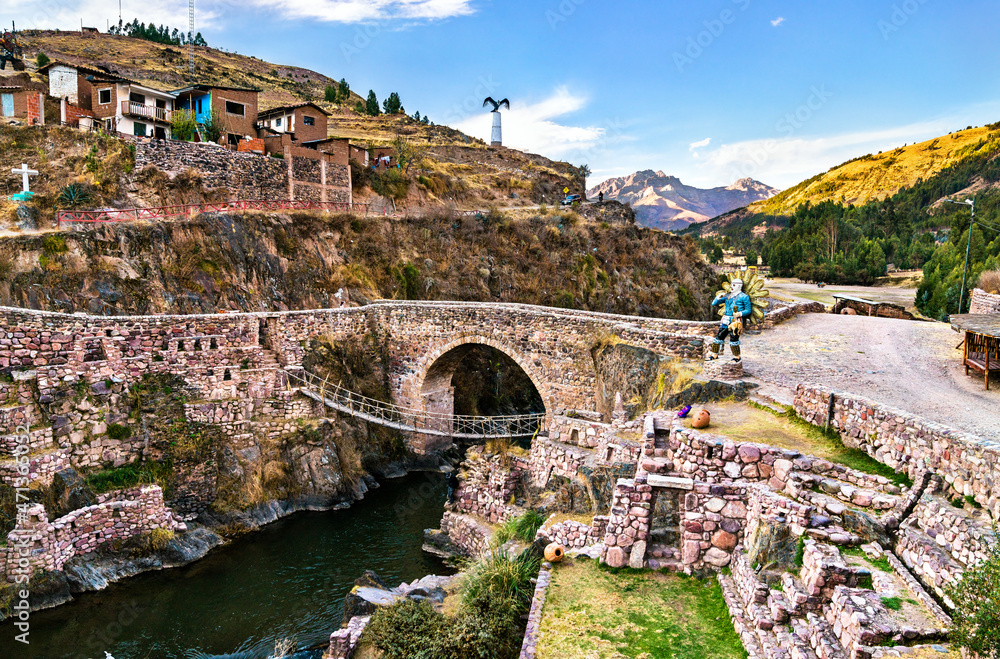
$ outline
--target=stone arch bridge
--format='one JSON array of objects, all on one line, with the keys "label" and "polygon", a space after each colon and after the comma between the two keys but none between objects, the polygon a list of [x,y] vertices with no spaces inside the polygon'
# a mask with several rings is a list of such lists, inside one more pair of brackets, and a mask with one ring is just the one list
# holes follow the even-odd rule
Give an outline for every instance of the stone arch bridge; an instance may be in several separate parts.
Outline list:
[{"label": "stone arch bridge", "polygon": [[[506,354],[524,370],[542,398],[548,419],[559,410],[596,410],[596,375],[591,349],[601,339],[611,335],[659,354],[697,358],[702,354],[704,336],[711,333],[715,324],[625,316],[511,304],[451,302],[383,302],[359,307],[309,311],[105,317],[0,307],[0,373],[34,372],[43,404],[49,390],[80,378],[94,384],[110,379],[131,383],[147,373],[168,372],[178,375],[200,390],[204,399],[266,398],[289,383],[280,374],[300,367],[310,338],[324,336],[339,339],[375,330],[388,336],[395,403],[403,407],[440,414],[452,414],[454,401],[451,379],[463,357],[476,345],[490,346]],[[420,452],[431,448],[415,437],[413,449]],[[13,431],[2,427],[0,435]]]}]

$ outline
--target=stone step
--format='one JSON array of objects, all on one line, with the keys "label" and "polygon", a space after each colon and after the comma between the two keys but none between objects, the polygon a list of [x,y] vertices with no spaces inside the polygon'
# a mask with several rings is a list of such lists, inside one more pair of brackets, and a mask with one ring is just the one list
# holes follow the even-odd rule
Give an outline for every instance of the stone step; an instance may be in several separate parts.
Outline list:
[{"label": "stone step", "polygon": [[803,626],[808,636],[809,640],[817,659],[850,659],[848,655],[832,628],[824,616],[809,612],[806,617],[807,624]]},{"label": "stone step", "polygon": [[773,399],[765,395],[761,395],[756,392],[750,395],[749,400],[755,404],[769,409],[780,415],[785,415],[788,411],[786,407],[782,406]]},{"label": "stone step", "polygon": [[747,613],[731,576],[719,573],[718,578],[735,630],[739,636],[750,659],[762,659],[765,655],[755,630],[755,625]]}]

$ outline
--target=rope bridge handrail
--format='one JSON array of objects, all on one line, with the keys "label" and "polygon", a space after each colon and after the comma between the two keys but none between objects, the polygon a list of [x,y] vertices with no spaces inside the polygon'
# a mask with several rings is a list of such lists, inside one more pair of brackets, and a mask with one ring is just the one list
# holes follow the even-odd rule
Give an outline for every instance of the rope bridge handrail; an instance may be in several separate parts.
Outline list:
[{"label": "rope bridge handrail", "polygon": [[523,415],[479,416],[454,415],[410,409],[364,396],[302,369],[294,371],[285,370],[290,382],[294,381],[301,384],[300,389],[304,394],[338,411],[378,424],[406,431],[438,436],[468,439],[494,439],[533,436],[540,428],[546,416],[543,412]]}]

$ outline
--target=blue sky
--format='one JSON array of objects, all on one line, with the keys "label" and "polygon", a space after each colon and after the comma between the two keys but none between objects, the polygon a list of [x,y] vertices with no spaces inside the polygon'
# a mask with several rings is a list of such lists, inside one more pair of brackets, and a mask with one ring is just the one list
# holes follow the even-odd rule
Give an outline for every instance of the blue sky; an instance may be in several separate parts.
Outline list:
[{"label": "blue sky", "polygon": [[[488,139],[491,116],[480,107],[485,95],[510,98],[512,109],[503,115],[506,145],[592,167],[590,183],[642,169],[660,169],[690,184],[716,187],[747,175],[782,189],[852,157],[932,137],[952,130],[1000,120],[1000,12],[995,2],[980,0],[849,0],[821,2],[745,0],[670,1],[622,0],[198,0],[198,26],[210,44],[279,63],[309,67],[336,78],[345,77],[362,96],[371,88],[382,98],[397,90],[406,109]],[[118,0],[21,0],[3,12],[24,27],[69,27],[117,20]],[[123,0],[125,17],[183,27],[187,20],[187,0]]]}]

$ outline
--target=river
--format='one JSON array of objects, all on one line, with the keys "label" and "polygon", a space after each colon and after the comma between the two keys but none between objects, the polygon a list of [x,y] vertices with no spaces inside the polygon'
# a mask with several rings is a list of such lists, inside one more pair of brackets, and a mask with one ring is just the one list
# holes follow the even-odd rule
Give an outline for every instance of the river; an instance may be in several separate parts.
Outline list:
[{"label": "river", "polygon": [[430,574],[452,574],[438,559],[421,551],[424,529],[439,526],[448,487],[444,476],[436,473],[420,473],[387,482],[347,510],[298,513],[234,540],[189,566],[138,575],[99,592],[78,595],[74,601],[54,609],[31,613],[29,646],[12,641],[16,631],[10,621],[0,624],[0,658],[51,659],[70,657],[105,659],[106,650],[116,659],[156,659],[222,657],[253,659],[268,657],[279,639],[293,638],[301,649],[327,643],[330,633],[340,626],[345,595],[365,569],[375,570],[391,587]]}]

